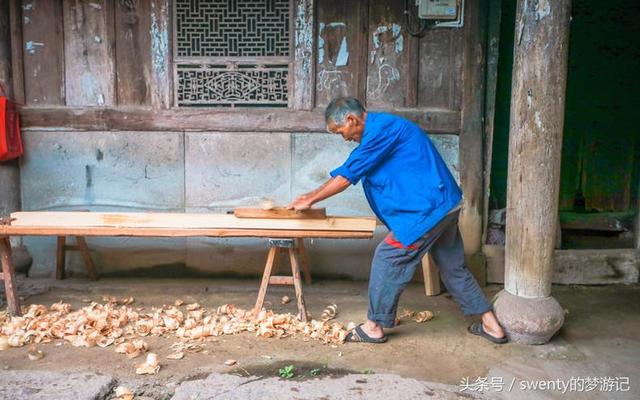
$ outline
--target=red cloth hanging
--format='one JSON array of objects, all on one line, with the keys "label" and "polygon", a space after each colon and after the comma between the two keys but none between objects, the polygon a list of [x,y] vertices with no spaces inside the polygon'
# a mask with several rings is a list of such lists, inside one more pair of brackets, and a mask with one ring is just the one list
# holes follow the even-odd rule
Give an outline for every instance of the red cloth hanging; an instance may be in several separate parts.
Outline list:
[{"label": "red cloth hanging", "polygon": [[23,153],[23,148],[20,131],[19,116],[15,103],[7,99],[2,89],[2,95],[0,95],[0,161],[5,161],[20,157]]}]

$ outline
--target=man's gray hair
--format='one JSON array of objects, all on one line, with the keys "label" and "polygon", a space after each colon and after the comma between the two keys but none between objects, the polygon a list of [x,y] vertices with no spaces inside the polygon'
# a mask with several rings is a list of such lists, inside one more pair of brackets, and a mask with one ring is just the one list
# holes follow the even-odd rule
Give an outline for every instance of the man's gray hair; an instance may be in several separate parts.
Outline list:
[{"label": "man's gray hair", "polygon": [[337,97],[332,100],[326,108],[325,113],[325,121],[328,125],[331,122],[339,126],[344,125],[347,115],[352,114],[359,117],[366,111],[359,100],[353,97]]}]

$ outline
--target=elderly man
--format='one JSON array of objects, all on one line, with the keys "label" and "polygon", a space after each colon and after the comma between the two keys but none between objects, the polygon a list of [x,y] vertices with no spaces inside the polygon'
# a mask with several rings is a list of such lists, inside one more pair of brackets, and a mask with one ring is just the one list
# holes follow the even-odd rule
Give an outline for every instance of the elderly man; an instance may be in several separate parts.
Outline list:
[{"label": "elderly man", "polygon": [[377,246],[372,263],[369,285],[369,307],[366,323],[360,325],[347,335],[347,342],[383,343],[387,339],[382,328],[394,327],[399,298],[425,253],[430,251],[440,270],[441,277],[448,291],[460,306],[465,315],[482,315],[482,321],[474,323],[468,328],[470,332],[500,344],[507,341],[503,331],[477,282],[464,264],[463,244],[457,225],[462,194],[444,162],[426,134],[414,124],[400,117],[384,113],[367,112],[357,99],[350,97],[335,98],[326,108],[325,118],[329,132],[340,134],[345,140],[359,143],[342,166],[330,172],[331,178],[317,189],[298,197],[289,205],[290,209],[303,210],[362,181],[363,188],[371,209],[390,231],[387,237]]}]

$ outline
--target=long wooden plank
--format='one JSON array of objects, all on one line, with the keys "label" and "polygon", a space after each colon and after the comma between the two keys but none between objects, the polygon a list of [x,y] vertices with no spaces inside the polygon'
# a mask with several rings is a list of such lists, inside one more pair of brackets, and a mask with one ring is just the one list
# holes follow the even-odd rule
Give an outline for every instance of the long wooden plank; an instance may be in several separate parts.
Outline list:
[{"label": "long wooden plank", "polygon": [[259,208],[238,207],[234,209],[234,215],[239,218],[258,218],[281,219],[326,219],[326,209],[324,208],[311,209],[300,211],[291,210],[281,207],[266,210]]},{"label": "long wooden plank", "polygon": [[263,229],[191,229],[185,228],[181,229],[171,228],[132,228],[110,227],[86,227],[82,228],[74,227],[63,228],[48,226],[0,226],[0,235],[13,236],[59,236],[63,235],[70,236],[76,235],[89,236],[153,237],[256,237],[279,238],[319,238],[368,239],[373,236],[373,231],[339,231],[317,230],[291,230],[281,229],[277,230]]},{"label": "long wooden plank", "polygon": [[296,230],[353,231],[372,231],[375,226],[375,220],[367,218],[329,217],[323,220],[281,219],[247,219],[237,218],[233,215],[221,214],[159,213],[76,212],[16,212],[11,214],[12,226],[46,226],[60,228],[110,227],[125,228],[161,228],[192,229],[196,228],[211,229],[243,229]]}]

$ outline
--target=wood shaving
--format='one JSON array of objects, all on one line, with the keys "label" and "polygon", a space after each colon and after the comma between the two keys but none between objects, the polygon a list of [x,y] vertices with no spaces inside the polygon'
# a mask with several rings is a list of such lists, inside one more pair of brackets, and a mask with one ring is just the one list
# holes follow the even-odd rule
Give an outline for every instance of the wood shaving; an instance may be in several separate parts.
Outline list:
[{"label": "wood shaving", "polygon": [[291,300],[288,295],[287,297],[286,295],[282,297],[281,302],[283,305],[288,304]]},{"label": "wood shaving", "polygon": [[0,348],[17,347],[60,340],[76,347],[114,347],[116,352],[135,358],[147,352],[148,346],[142,338],[161,335],[176,338],[180,345],[171,349],[173,353],[184,352],[200,352],[204,350],[203,342],[225,335],[233,335],[247,332],[261,338],[274,338],[281,339],[299,335],[304,341],[317,340],[327,344],[341,344],[348,331],[354,327],[352,322],[345,328],[342,324],[313,320],[303,323],[293,314],[276,314],[271,310],[261,310],[256,315],[251,311],[238,308],[232,304],[224,304],[211,312],[196,303],[188,306],[186,311],[182,311],[175,306],[163,306],[145,311],[115,302],[113,296],[105,296],[107,303],[92,302],[75,311],[69,305],[60,301],[48,307],[36,304],[28,305],[22,317],[12,316],[5,312],[0,313]]},{"label": "wood shaving", "polygon": [[176,360],[180,360],[180,359],[184,358],[184,352],[179,352],[171,354],[166,357],[168,359]]},{"label": "wood shaving", "polygon": [[117,386],[114,392],[115,398],[114,400],[133,400],[134,396],[134,393],[128,388],[124,386]]},{"label": "wood shaving", "polygon": [[338,310],[337,304],[331,304],[324,309],[321,314],[321,320],[324,321],[328,321],[332,319],[334,319],[337,314]]},{"label": "wood shaving", "polygon": [[129,298],[125,298],[120,301],[120,304],[125,305],[129,305],[133,303],[134,302],[134,298],[132,297],[127,297]]},{"label": "wood shaving", "polygon": [[144,363],[140,364],[136,367],[136,374],[142,375],[147,374],[155,374],[159,371],[160,367],[158,360],[157,354],[153,353],[148,353],[146,359]]},{"label": "wood shaving", "polygon": [[9,338],[5,336],[0,336],[0,351],[5,350],[6,350],[11,347],[9,344]]},{"label": "wood shaving", "polygon": [[174,303],[175,306],[178,307],[184,304],[184,301],[180,299],[176,299]]},{"label": "wood shaving", "polygon": [[414,320],[418,323],[420,323],[428,321],[432,319],[433,319],[434,315],[431,311],[426,310],[416,313],[415,316]]},{"label": "wood shaving", "polygon": [[228,366],[233,366],[233,365],[237,364],[237,360],[231,359],[224,361],[224,364]]},{"label": "wood shaving", "polygon": [[407,308],[403,309],[401,314],[400,314],[398,318],[403,319],[407,319],[412,318],[415,314],[415,312],[409,309],[405,309]]}]

